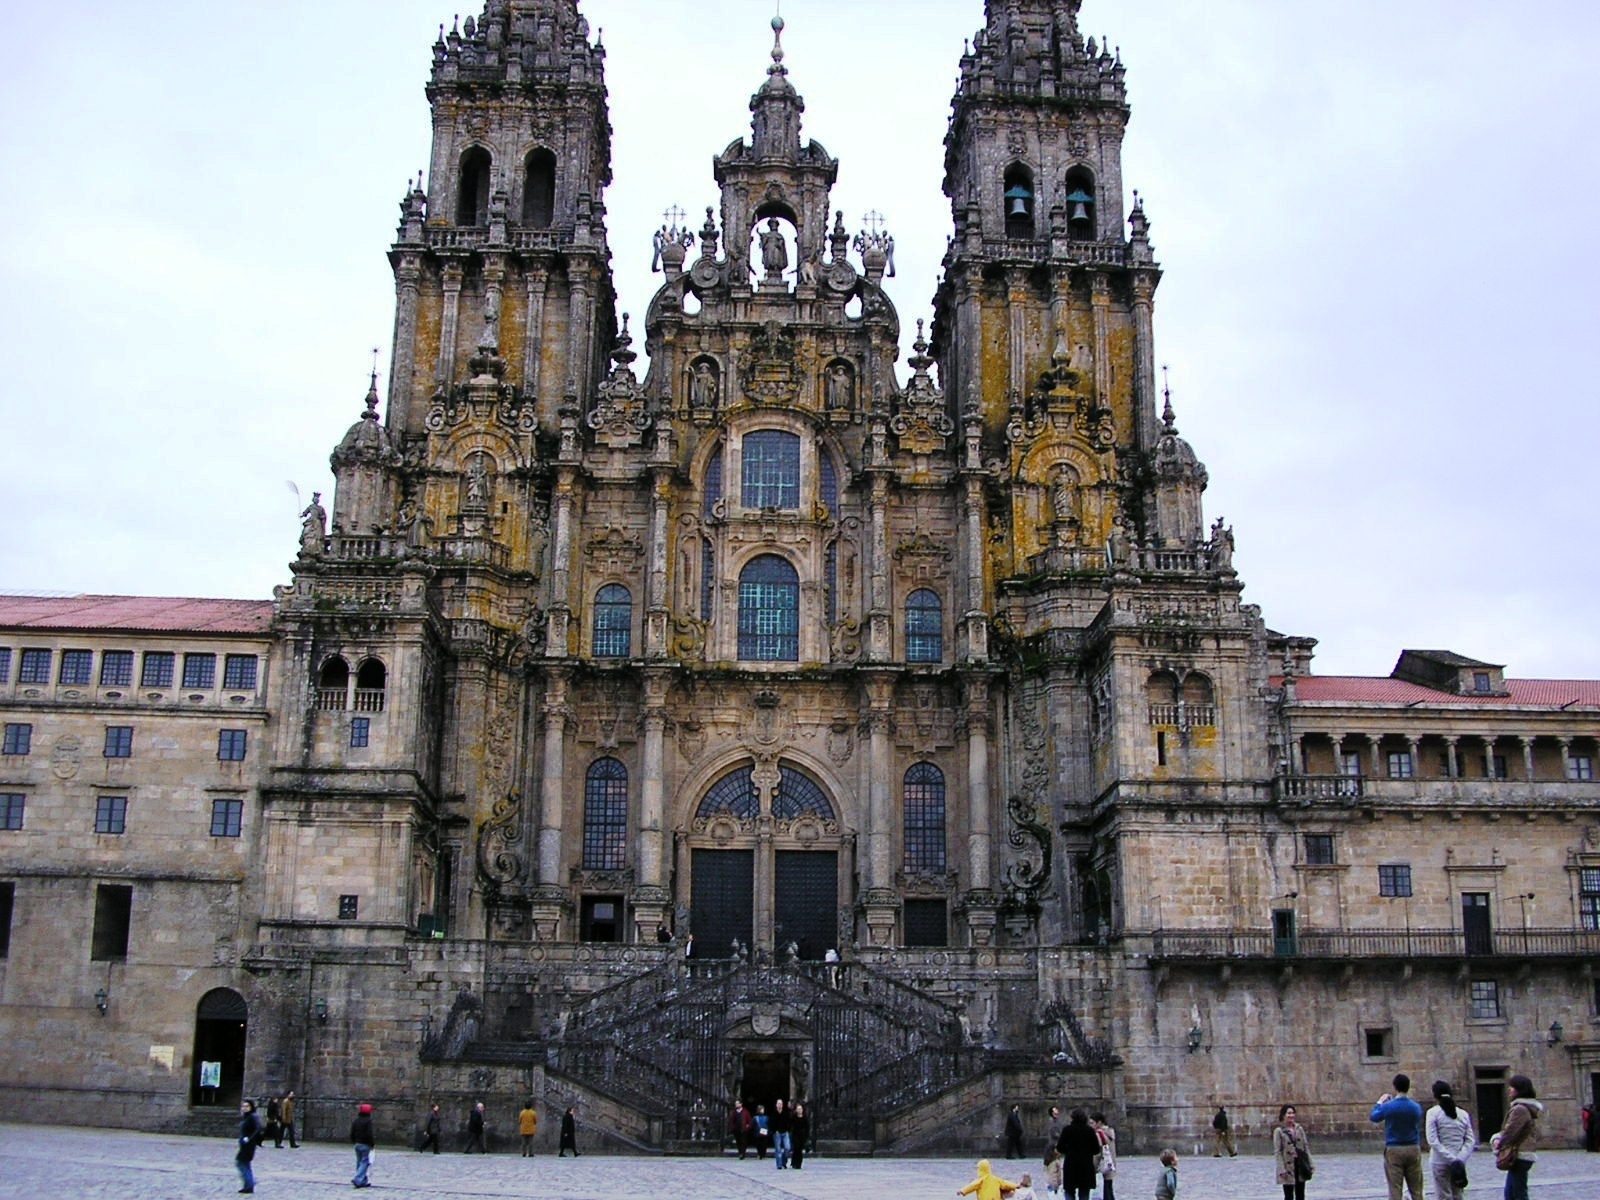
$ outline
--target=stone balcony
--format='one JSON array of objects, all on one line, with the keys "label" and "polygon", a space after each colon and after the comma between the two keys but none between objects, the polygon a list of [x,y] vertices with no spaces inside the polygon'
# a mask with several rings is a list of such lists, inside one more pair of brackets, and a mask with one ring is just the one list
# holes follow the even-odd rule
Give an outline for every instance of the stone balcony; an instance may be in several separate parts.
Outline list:
[{"label": "stone balcony", "polygon": [[1403,807],[1415,805],[1486,808],[1559,806],[1563,808],[1600,808],[1600,780],[1454,779],[1373,779],[1361,776],[1329,774],[1288,774],[1276,776],[1272,783],[1274,800],[1281,805],[1341,804]]},{"label": "stone balcony", "polygon": [[1288,936],[1276,936],[1271,929],[1231,929],[1155,930],[1151,935],[1153,961],[1238,962],[1242,960],[1317,961],[1445,959],[1589,959],[1600,954],[1600,930],[1561,928],[1499,929],[1469,935],[1458,929],[1395,929],[1303,928]]}]

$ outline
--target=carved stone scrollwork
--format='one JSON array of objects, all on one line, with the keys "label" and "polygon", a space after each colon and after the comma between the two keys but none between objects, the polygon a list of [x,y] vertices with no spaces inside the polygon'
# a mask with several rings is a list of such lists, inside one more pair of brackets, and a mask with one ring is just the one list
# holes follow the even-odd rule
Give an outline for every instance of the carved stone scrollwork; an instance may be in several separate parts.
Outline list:
[{"label": "carved stone scrollwork", "polygon": [[520,793],[512,792],[494,804],[489,818],[480,823],[477,842],[477,869],[480,880],[490,895],[497,895],[502,887],[521,878],[524,871],[524,860],[519,850],[522,842]]},{"label": "carved stone scrollwork", "polygon": [[741,384],[746,397],[751,403],[785,405],[793,404],[798,396],[801,384],[801,373],[797,360],[795,334],[777,321],[769,321],[752,338],[742,371]]},{"label": "carved stone scrollwork", "polygon": [[[1008,833],[1008,843],[1026,854],[1009,862],[1005,872],[1009,897],[1035,903],[1048,886],[1053,855],[1050,829],[1038,820],[1038,809],[1033,800],[1014,794],[1007,800],[1007,810],[1011,823]],[[1032,852],[1036,848],[1039,852],[1038,861],[1034,859]]]},{"label": "carved stone scrollwork", "polygon": [[594,570],[604,573],[627,574],[635,569],[644,552],[643,541],[636,537],[630,537],[624,530],[609,524],[604,530],[589,540],[585,546],[585,554],[590,558]]}]

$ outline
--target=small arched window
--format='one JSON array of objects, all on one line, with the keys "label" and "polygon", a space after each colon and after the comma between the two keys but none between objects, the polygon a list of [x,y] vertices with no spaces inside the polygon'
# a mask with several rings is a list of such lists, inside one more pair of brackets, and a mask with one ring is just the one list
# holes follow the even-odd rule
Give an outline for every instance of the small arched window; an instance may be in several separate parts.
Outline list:
[{"label": "small arched window", "polygon": [[386,670],[384,663],[375,658],[368,658],[358,666],[354,698],[354,710],[362,712],[382,712],[385,706]]},{"label": "small arched window", "polygon": [[456,211],[456,224],[462,226],[483,226],[487,224],[492,162],[489,152],[481,146],[473,146],[462,156],[458,179],[458,201]]},{"label": "small arched window", "polygon": [[905,868],[908,872],[919,873],[943,872],[946,868],[946,839],[945,782],[943,772],[933,763],[915,763],[906,771],[903,782]]},{"label": "small arched window", "polygon": [[738,611],[738,658],[743,661],[798,661],[798,621],[799,581],[794,567],[784,559],[775,555],[764,555],[752,560],[740,573]]},{"label": "small arched window", "polygon": [[527,158],[522,199],[522,222],[535,228],[549,228],[553,222],[554,208],[556,160],[551,150],[541,148],[533,151]]},{"label": "small arched window", "polygon": [[742,441],[742,489],[741,502],[745,508],[757,509],[771,508],[793,510],[800,506],[800,439],[798,435],[780,430],[758,430],[745,435]]},{"label": "small arched window", "polygon": [[722,776],[707,790],[696,812],[697,818],[708,818],[725,815],[741,819],[753,819],[759,815],[759,798],[753,783],[751,766],[747,763]]},{"label": "small arched window", "polygon": [[333,656],[324,661],[320,669],[318,679],[317,707],[322,710],[341,711],[347,707],[350,676],[349,664],[340,656]]},{"label": "small arched window", "polygon": [[596,657],[627,658],[631,650],[631,629],[632,617],[631,594],[627,588],[619,584],[607,584],[599,589],[595,599],[593,622],[593,653]]},{"label": "small arched window", "polygon": [[583,868],[587,870],[620,870],[625,868],[628,771],[618,759],[607,757],[595,761],[588,769],[585,785],[583,838]]},{"label": "small arched window", "polygon": [[1200,672],[1190,672],[1184,679],[1182,687],[1182,700],[1187,705],[1208,705],[1214,703],[1214,694],[1212,684],[1208,676]]},{"label": "small arched window", "polygon": [[908,662],[939,662],[942,657],[942,605],[938,594],[928,589],[918,589],[910,594],[906,603],[906,649]]},{"label": "small arched window", "polygon": [[772,803],[772,816],[779,820],[792,820],[808,814],[824,820],[833,820],[834,811],[821,787],[807,775],[786,765],[780,764],[780,783]]},{"label": "small arched window", "polygon": [[1032,172],[1024,163],[1013,163],[1005,172],[1003,180],[1003,206],[1006,237],[1014,239],[1030,239],[1034,238],[1036,197]]},{"label": "small arched window", "polygon": [[1093,173],[1086,167],[1076,166],[1066,173],[1064,202],[1066,206],[1069,237],[1075,240],[1093,240],[1097,237],[1096,208],[1096,189]]}]

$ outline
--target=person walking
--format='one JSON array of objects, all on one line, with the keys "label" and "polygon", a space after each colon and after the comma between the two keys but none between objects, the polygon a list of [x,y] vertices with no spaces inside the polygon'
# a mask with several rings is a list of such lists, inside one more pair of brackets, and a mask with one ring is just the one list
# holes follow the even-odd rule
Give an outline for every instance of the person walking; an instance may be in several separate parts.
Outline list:
[{"label": "person walking", "polygon": [[755,1130],[754,1136],[759,1160],[765,1159],[770,1137],[770,1119],[765,1110],[764,1106],[757,1104],[753,1121]]},{"label": "person walking", "polygon": [[1178,1189],[1178,1155],[1174,1149],[1166,1149],[1159,1156],[1161,1171],[1158,1177],[1155,1190],[1156,1200],[1175,1200]]},{"label": "person walking", "polygon": [[296,1117],[296,1103],[295,1092],[291,1089],[285,1094],[280,1103],[280,1120],[279,1135],[276,1145],[281,1148],[283,1140],[286,1136],[291,1148],[298,1148]]},{"label": "person walking", "polygon": [[475,1104],[469,1115],[466,1144],[463,1153],[471,1153],[475,1146],[480,1153],[487,1153],[485,1138],[485,1117],[484,1104],[480,1101]]},{"label": "person walking", "polygon": [[1091,1114],[1090,1123],[1100,1142],[1099,1171],[1102,1181],[1102,1200],[1115,1200],[1114,1180],[1117,1168],[1116,1143],[1116,1131],[1107,1123],[1104,1113],[1098,1111]]},{"label": "person walking", "polygon": [[1276,1168],[1276,1181],[1282,1186],[1284,1200],[1305,1200],[1305,1186],[1314,1168],[1309,1149],[1308,1139],[1304,1128],[1298,1124],[1295,1105],[1285,1104],[1280,1107],[1278,1122],[1273,1134],[1274,1159]]},{"label": "person walking", "polygon": [[734,1140],[739,1159],[745,1159],[755,1126],[751,1112],[743,1104],[742,1100],[736,1100],[728,1121],[728,1130]]},{"label": "person walking", "polygon": [[775,1101],[774,1110],[769,1126],[772,1135],[775,1163],[778,1170],[786,1169],[791,1151],[791,1114],[786,1110],[784,1100],[780,1098]]},{"label": "person walking", "polygon": [[373,1106],[369,1103],[361,1103],[350,1129],[350,1140],[355,1152],[356,1165],[352,1186],[357,1189],[370,1187],[369,1173],[372,1151],[375,1141],[373,1121]]},{"label": "person walking", "polygon": [[1002,1193],[1015,1192],[1017,1185],[993,1174],[990,1161],[985,1158],[976,1162],[976,1178],[967,1185],[956,1192],[958,1196],[976,1194],[976,1200],[1001,1200]]},{"label": "person walking", "polygon": [[1050,1105],[1048,1112],[1047,1130],[1044,1151],[1044,1161],[1048,1164],[1051,1153],[1055,1151],[1065,1122],[1060,1107],[1056,1105]]},{"label": "person walking", "polygon": [[1450,1085],[1441,1079],[1431,1086],[1436,1105],[1428,1111],[1425,1121],[1425,1141],[1430,1148],[1429,1169],[1433,1180],[1435,1200],[1461,1200],[1467,1181],[1466,1162],[1476,1148],[1477,1142],[1469,1113],[1456,1105]]},{"label": "person walking", "polygon": [[1496,1153],[1496,1165],[1507,1172],[1503,1200],[1528,1200],[1528,1175],[1535,1164],[1540,1129],[1539,1124],[1545,1108],[1537,1099],[1534,1086],[1527,1076],[1519,1074],[1508,1079],[1508,1092],[1512,1099],[1510,1110],[1501,1131],[1491,1141]]},{"label": "person walking", "polygon": [[1212,1119],[1212,1124],[1214,1147],[1213,1157],[1220,1157],[1223,1150],[1227,1151],[1229,1157],[1237,1157],[1237,1152],[1231,1130],[1230,1120],[1224,1106],[1219,1104]]},{"label": "person walking", "polygon": [[803,1104],[798,1102],[794,1105],[790,1121],[791,1156],[790,1165],[797,1170],[802,1169],[807,1145],[810,1135],[810,1121]]},{"label": "person walking", "polygon": [[1044,1162],[1047,1196],[1052,1200],[1059,1200],[1063,1185],[1063,1175],[1061,1154],[1052,1144],[1046,1151]]},{"label": "person walking", "polygon": [[281,1101],[277,1096],[269,1096],[266,1101],[265,1108],[265,1136],[273,1139],[275,1148],[282,1148]]},{"label": "person walking", "polygon": [[534,1139],[537,1132],[538,1118],[533,1099],[529,1097],[519,1115],[519,1133],[521,1137],[521,1157],[532,1157],[534,1153]]},{"label": "person walking", "polygon": [[1087,1112],[1081,1106],[1072,1110],[1058,1142],[1058,1149],[1061,1155],[1063,1191],[1068,1200],[1088,1200],[1095,1185],[1096,1174],[1094,1161],[1100,1150],[1099,1138],[1089,1124]]},{"label": "person walking", "polygon": [[261,1140],[261,1128],[254,1101],[246,1099],[241,1102],[240,1111],[241,1115],[236,1142],[235,1165],[241,1181],[240,1194],[251,1194],[255,1186],[252,1164],[256,1149]]},{"label": "person walking", "polygon": [[436,1102],[431,1107],[424,1124],[422,1137],[418,1146],[418,1153],[431,1148],[434,1155],[440,1154],[440,1138],[442,1130],[442,1119],[439,1106]]},{"label": "person walking", "polygon": [[1005,1148],[1005,1156],[1008,1160],[1024,1157],[1024,1130],[1019,1106],[1013,1103],[1006,1117],[1003,1132]]},{"label": "person walking", "polygon": [[577,1157],[576,1136],[575,1107],[570,1105],[563,1114],[560,1127],[558,1157],[564,1157],[569,1149],[574,1157]]},{"label": "person walking", "polygon": [[1422,1109],[1409,1095],[1411,1081],[1405,1073],[1398,1073],[1393,1078],[1394,1094],[1384,1093],[1375,1104],[1370,1114],[1371,1123],[1383,1123],[1385,1130],[1384,1164],[1389,1200],[1401,1200],[1403,1190],[1409,1190],[1411,1200],[1423,1200],[1423,1184],[1420,1145],[1422,1129]]}]

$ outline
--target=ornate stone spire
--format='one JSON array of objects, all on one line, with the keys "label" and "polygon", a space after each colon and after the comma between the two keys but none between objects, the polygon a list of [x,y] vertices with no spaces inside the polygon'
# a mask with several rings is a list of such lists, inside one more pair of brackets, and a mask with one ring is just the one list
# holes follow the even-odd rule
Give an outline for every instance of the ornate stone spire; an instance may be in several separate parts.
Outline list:
[{"label": "ornate stone spire", "polygon": [[774,34],[774,42],[766,80],[751,100],[753,157],[758,160],[779,159],[792,162],[798,159],[801,149],[800,128],[804,102],[789,80],[787,71],[783,64],[781,37],[785,25],[781,16],[774,16],[771,23]]}]

